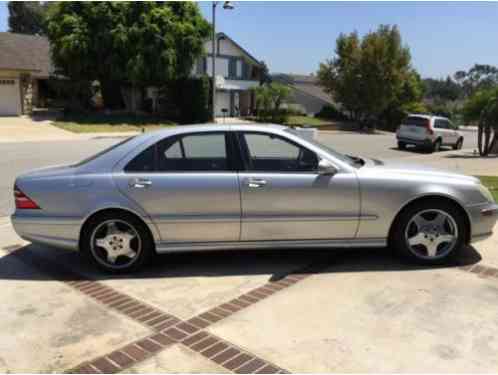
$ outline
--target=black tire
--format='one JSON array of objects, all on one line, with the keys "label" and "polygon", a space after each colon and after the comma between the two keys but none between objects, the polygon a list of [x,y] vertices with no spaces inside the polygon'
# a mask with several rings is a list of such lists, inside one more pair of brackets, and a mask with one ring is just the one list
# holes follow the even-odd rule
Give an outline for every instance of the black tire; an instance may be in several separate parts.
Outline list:
[{"label": "black tire", "polygon": [[[143,267],[152,257],[155,253],[154,246],[154,241],[150,232],[146,225],[140,220],[131,214],[121,211],[114,211],[95,216],[89,220],[85,225],[82,234],[80,244],[80,248],[82,255],[94,265],[107,272],[112,273],[126,273],[135,271]],[[129,242],[138,249],[134,258],[130,259],[130,264],[113,265],[108,261],[104,260],[99,257],[99,248],[95,245],[92,252],[92,241],[94,241],[95,232],[101,226],[112,221],[116,221],[125,228],[128,226],[134,229],[137,237]]]},{"label": "black tire", "polygon": [[462,149],[463,145],[463,138],[459,138],[455,145],[453,147],[454,150],[458,150]]},{"label": "black tire", "polygon": [[441,139],[438,139],[433,143],[432,148],[432,152],[439,152],[441,150],[441,146],[442,144]]},{"label": "black tire", "polygon": [[[410,262],[425,265],[431,265],[454,264],[456,260],[460,257],[468,236],[468,231],[463,212],[454,204],[448,201],[432,199],[428,199],[409,206],[402,211],[395,220],[390,235],[389,243],[393,250],[404,259]],[[440,255],[436,255],[436,257],[424,257],[417,255],[415,251],[411,249],[406,238],[406,234],[409,230],[408,225],[413,225],[409,222],[418,214],[428,210],[436,210],[441,211],[452,217],[456,225],[458,232],[455,242],[452,248],[445,254],[444,245],[441,249]]]},{"label": "black tire", "polygon": [[402,142],[398,142],[398,148],[401,150],[405,150],[406,148],[406,143]]}]

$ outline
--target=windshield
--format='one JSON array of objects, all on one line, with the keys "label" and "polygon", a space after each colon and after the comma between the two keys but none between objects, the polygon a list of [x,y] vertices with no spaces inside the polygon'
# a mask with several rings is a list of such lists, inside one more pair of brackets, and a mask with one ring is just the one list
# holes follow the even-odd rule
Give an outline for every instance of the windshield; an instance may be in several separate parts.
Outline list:
[{"label": "windshield", "polygon": [[83,160],[72,165],[70,166],[73,167],[78,167],[83,165],[93,160],[94,160],[103,155],[126,143],[135,138],[136,137],[129,137],[120,142],[117,143],[93,155]]},{"label": "windshield", "polygon": [[330,154],[337,159],[338,159],[349,165],[356,167],[360,167],[366,163],[363,160],[363,159],[353,156],[343,154],[317,141],[313,139],[303,137],[302,133],[289,127],[286,131],[301,138],[323,150]]}]

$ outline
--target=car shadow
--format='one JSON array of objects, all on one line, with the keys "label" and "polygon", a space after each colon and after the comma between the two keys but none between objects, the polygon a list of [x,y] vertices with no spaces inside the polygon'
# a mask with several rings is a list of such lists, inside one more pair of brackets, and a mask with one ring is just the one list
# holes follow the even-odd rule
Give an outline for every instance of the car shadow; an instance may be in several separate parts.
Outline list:
[{"label": "car shadow", "polygon": [[[426,148],[419,147],[413,146],[408,146],[407,145],[405,149],[399,149],[398,147],[392,146],[394,147],[390,147],[390,150],[395,150],[401,152],[407,152],[414,153],[422,155],[426,155],[433,154],[434,152]],[[444,147],[442,147],[440,151],[441,152],[445,152],[454,150],[452,148]]]},{"label": "car shadow", "polygon": [[244,275],[269,275],[269,281],[277,281],[292,273],[312,273],[369,272],[373,271],[380,272],[407,271],[426,270],[430,268],[448,268],[474,264],[481,260],[481,256],[473,247],[467,246],[457,264],[429,267],[404,262],[394,255],[392,249],[341,249],[253,250],[211,251],[192,253],[180,253],[155,256],[153,262],[137,272],[118,275],[106,273],[96,268],[76,252],[70,252],[32,244],[11,251],[0,259],[0,280],[27,280],[31,281],[74,280],[91,280],[102,281],[116,279],[136,279],[239,276]]},{"label": "car shadow", "polygon": [[498,158],[498,154],[493,154],[486,156],[480,156],[479,153],[466,152],[464,153],[458,154],[454,154],[446,155],[445,158],[456,159],[473,159],[480,160],[489,159],[493,159]]}]

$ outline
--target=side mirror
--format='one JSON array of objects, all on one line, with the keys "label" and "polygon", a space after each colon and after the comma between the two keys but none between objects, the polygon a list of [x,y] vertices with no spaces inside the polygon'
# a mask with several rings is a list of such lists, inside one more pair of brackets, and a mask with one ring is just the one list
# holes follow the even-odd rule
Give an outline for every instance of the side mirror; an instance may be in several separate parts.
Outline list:
[{"label": "side mirror", "polygon": [[318,164],[318,174],[323,175],[335,175],[338,171],[336,167],[329,161],[324,159],[321,159]]}]

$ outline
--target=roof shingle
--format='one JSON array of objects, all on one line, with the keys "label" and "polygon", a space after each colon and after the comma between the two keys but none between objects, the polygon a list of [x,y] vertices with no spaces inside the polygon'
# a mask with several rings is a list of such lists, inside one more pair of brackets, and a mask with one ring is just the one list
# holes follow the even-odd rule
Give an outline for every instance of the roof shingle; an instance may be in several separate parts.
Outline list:
[{"label": "roof shingle", "polygon": [[52,71],[49,42],[47,38],[42,36],[20,34],[5,32],[0,32],[0,69],[22,70],[31,71],[35,77],[48,77]]}]

